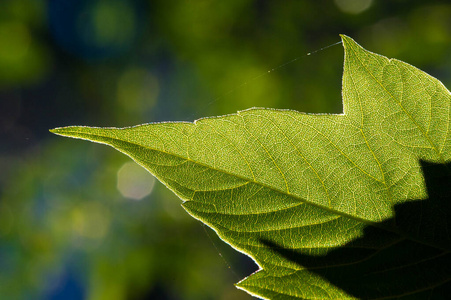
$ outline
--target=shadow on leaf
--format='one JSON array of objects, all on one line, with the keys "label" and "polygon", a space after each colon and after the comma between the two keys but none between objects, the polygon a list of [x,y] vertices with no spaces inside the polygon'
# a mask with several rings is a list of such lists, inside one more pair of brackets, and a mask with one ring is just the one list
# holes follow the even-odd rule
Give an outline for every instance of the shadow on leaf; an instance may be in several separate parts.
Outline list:
[{"label": "shadow on leaf", "polygon": [[[363,236],[329,252],[324,256],[313,256],[304,254],[294,249],[288,249],[269,240],[259,240],[274,251],[305,269],[320,276],[354,297],[365,299],[449,299],[451,292],[451,222],[449,218],[451,214],[451,164],[436,164],[420,161],[422,168],[429,198],[425,200],[414,200],[395,206],[395,217],[386,221],[367,226],[364,231]],[[389,243],[378,243],[382,238],[386,240],[389,235]]]}]

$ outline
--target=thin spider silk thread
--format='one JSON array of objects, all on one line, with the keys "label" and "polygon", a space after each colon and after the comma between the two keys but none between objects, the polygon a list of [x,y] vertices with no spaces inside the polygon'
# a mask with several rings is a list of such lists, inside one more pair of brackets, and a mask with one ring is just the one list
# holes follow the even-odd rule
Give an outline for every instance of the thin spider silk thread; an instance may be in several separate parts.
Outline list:
[{"label": "thin spider silk thread", "polygon": [[[290,64],[295,62],[300,59],[320,52],[337,45],[342,44],[342,41],[340,41],[329,45],[295,58],[289,61],[256,76],[245,82],[233,89],[227,92],[221,96],[216,98],[206,105],[204,109],[219,100],[230,94],[243,87],[249,83],[269,74],[270,73],[278,70]],[[237,280],[241,280],[241,279],[231,266],[231,265],[222,254],[218,247],[205,227],[205,224],[201,223],[202,226],[208,238],[229,270],[233,273]]]},{"label": "thin spider silk thread", "polygon": [[[227,96],[233,93],[256,80],[273,72],[285,67],[286,66],[299,60],[299,59],[307,57],[337,45],[342,44],[342,40],[338,42],[334,43],[311,52],[304,54],[306,55],[299,56],[276,67],[272,68],[267,71],[260,74],[246,81],[232,89],[226,92],[220,96],[214,99],[208,103],[203,107],[202,111],[204,111],[213,104]],[[194,117],[194,114],[191,116]]]},{"label": "thin spider silk thread", "polygon": [[219,255],[223,261],[223,262],[231,272],[234,276],[237,281],[241,280],[241,279],[228,262],[222,254],[218,247],[212,238],[210,234],[206,228],[205,229],[206,225],[203,223],[201,223],[201,225],[209,239],[212,244]]}]

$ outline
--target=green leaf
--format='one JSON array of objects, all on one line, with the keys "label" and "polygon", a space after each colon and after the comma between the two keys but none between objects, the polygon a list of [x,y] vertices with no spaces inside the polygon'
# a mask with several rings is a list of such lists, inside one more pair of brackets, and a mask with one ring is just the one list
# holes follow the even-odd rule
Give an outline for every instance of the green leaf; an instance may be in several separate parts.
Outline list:
[{"label": "green leaf", "polygon": [[[112,128],[68,127],[51,130],[57,134],[107,144],[128,155],[153,174],[184,201],[183,206],[191,215],[212,227],[222,239],[238,250],[252,256],[261,269],[236,285],[252,294],[269,299],[342,299],[347,298],[382,299],[431,296],[435,299],[450,292],[450,274],[451,224],[446,220],[451,202],[448,191],[442,192],[436,198],[430,195],[430,186],[447,186],[450,181],[448,163],[451,159],[450,117],[451,113],[451,96],[449,91],[436,79],[408,64],[372,53],[362,48],[349,37],[342,36],[345,53],[343,84],[343,99],[344,113],[339,115],[312,115],[294,111],[255,108],[225,116],[201,119],[191,123],[155,123],[120,129]],[[441,166],[439,179],[425,179],[426,166]]]}]

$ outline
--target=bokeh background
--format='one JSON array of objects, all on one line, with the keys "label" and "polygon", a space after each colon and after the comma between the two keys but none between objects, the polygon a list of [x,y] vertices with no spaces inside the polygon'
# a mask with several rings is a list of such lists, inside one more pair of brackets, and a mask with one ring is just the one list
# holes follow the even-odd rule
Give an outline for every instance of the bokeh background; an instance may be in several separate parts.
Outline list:
[{"label": "bokeh background", "polygon": [[339,41],[339,33],[347,34],[369,50],[406,61],[432,74],[451,87],[451,4],[447,1],[318,0],[314,1],[219,0],[0,0],[0,299],[253,299],[250,295],[235,288],[233,284],[257,269],[253,262],[218,239],[213,231],[192,218],[181,208],[179,199],[128,158],[111,148],[86,142],[58,137],[49,133],[47,129],[69,125],[112,126],[121,127],[157,121],[191,121],[201,117],[233,113],[251,107],[286,108],[315,113],[341,113],[341,85],[343,50],[340,44],[308,55],[306,54]]}]

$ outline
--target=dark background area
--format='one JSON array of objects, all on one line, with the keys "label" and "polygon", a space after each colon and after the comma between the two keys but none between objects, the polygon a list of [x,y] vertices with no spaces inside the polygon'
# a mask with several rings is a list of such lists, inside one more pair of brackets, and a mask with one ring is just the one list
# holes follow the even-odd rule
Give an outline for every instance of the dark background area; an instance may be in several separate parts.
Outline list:
[{"label": "dark background area", "polygon": [[214,232],[189,216],[172,193],[129,159],[111,148],[52,135],[47,129],[69,125],[112,126],[121,127],[160,121],[190,121],[202,117],[232,113],[251,107],[287,108],[312,113],[341,113],[341,79],[343,67],[343,50],[340,44],[307,56],[306,54],[340,41],[338,34],[348,34],[368,50],[405,61],[440,79],[447,87],[451,87],[451,4],[447,1],[319,0],[315,1],[199,0],[194,1],[136,0],[2,0],[0,4],[0,299],[252,299],[232,285],[256,269],[253,263],[218,239]]}]

